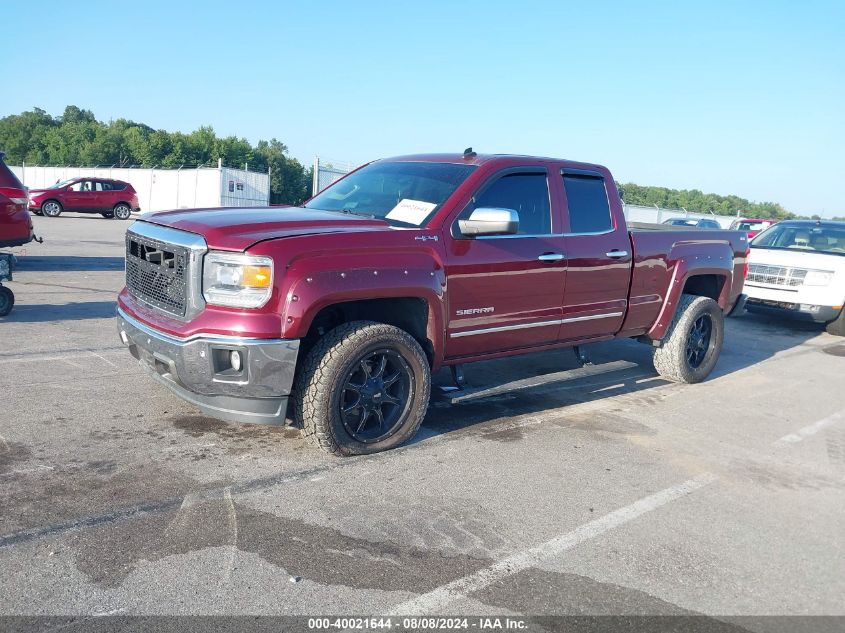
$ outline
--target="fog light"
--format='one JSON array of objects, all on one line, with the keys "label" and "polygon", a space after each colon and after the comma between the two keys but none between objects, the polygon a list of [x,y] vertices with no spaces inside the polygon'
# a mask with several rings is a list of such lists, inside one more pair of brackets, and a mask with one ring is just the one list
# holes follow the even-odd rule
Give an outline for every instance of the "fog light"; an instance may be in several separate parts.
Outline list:
[{"label": "fog light", "polygon": [[121,341],[125,344],[128,344],[128,338],[125,332],[126,331],[121,330],[120,333],[120,337]]},{"label": "fog light", "polygon": [[234,350],[230,354],[230,362],[232,369],[236,372],[240,372],[242,364],[241,352]]}]

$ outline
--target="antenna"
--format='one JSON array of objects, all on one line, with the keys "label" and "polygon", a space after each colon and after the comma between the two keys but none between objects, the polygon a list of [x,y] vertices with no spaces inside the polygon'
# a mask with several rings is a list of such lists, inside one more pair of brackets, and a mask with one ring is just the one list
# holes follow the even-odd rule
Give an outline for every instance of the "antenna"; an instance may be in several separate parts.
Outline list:
[{"label": "antenna", "polygon": [[464,159],[469,159],[473,158],[477,156],[477,153],[473,151],[472,147],[469,147],[464,150],[463,155]]}]

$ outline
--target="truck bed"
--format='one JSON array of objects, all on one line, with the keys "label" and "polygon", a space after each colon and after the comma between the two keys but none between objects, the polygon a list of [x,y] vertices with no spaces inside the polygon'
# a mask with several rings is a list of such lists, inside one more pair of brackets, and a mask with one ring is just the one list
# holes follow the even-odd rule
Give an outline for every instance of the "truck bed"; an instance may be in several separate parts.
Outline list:
[{"label": "truck bed", "polygon": [[633,251],[633,265],[629,301],[629,313],[623,328],[628,332],[639,332],[644,328],[656,335],[662,335],[674,310],[674,305],[667,305],[667,298],[674,283],[683,283],[690,265],[695,265],[698,274],[711,274],[718,278],[726,270],[733,270],[730,287],[713,288],[719,295],[719,305],[726,311],[732,307],[733,299],[741,293],[744,277],[743,270],[747,256],[748,242],[746,232],[722,229],[679,228],[675,226],[645,223],[632,223],[628,228]]}]

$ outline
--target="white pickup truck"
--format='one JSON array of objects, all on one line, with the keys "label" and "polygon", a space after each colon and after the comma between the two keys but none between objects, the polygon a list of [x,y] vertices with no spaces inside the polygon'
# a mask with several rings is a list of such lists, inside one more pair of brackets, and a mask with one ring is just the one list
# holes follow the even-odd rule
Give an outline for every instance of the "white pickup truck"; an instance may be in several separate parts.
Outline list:
[{"label": "white pickup truck", "polygon": [[748,296],[746,307],[748,311],[779,314],[825,323],[829,333],[845,337],[845,226],[845,222],[798,220],[780,222],[756,236],[751,243],[748,272],[744,291]]}]

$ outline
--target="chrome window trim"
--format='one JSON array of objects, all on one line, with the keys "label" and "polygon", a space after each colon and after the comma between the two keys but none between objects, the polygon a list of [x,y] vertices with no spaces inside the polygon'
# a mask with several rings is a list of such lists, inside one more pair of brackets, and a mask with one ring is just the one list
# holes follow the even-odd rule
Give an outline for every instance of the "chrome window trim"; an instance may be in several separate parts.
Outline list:
[{"label": "chrome window trim", "polygon": [[448,335],[452,338],[457,338],[481,334],[494,333],[538,327],[543,327],[597,319],[610,318],[621,316],[624,314],[621,310],[617,312],[566,318],[532,323],[528,323],[506,326],[501,326],[456,332],[452,332]]},{"label": "chrome window trim", "polygon": [[550,233],[548,234],[517,234],[509,235],[487,236],[480,236],[473,239],[477,240],[509,239],[524,238],[538,238],[561,237],[566,235],[562,233]]},{"label": "chrome window trim", "polygon": [[611,233],[615,233],[616,229],[612,227],[611,228],[603,231],[590,232],[576,233],[567,233],[561,234],[565,237],[586,236],[597,236],[610,234]]},{"label": "chrome window trim", "polygon": [[[133,234],[167,244],[168,243],[188,249],[189,253],[188,271],[189,277],[187,303],[184,317],[176,315],[168,314],[169,317],[182,321],[189,321],[203,310],[206,304],[202,292],[202,275],[203,259],[209,248],[204,238],[200,235],[154,224],[140,220],[135,220],[127,229],[127,234]],[[150,305],[142,299],[138,299],[146,305]],[[154,305],[149,307],[158,310]]]}]

